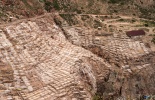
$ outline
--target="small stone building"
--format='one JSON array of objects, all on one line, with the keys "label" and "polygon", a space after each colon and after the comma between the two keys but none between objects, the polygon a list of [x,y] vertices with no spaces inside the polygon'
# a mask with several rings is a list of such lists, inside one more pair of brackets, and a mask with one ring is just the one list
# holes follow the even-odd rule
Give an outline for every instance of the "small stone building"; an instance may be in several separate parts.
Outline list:
[{"label": "small stone building", "polygon": [[146,34],[144,30],[134,30],[126,32],[126,35],[129,37],[137,36],[141,36]]}]

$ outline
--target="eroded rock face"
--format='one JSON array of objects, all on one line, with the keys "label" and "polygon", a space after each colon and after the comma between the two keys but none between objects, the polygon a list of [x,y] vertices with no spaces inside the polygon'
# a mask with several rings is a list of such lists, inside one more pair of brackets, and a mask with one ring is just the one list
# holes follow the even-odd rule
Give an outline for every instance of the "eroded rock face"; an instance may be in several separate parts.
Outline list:
[{"label": "eroded rock face", "polygon": [[[6,91],[1,91],[2,94],[1,99],[3,100],[7,100],[8,98],[20,100],[24,99],[33,100],[75,100],[92,100],[95,95],[102,97],[106,100],[110,98],[112,100],[117,98],[134,99],[139,99],[141,95],[147,95],[154,94],[155,89],[154,78],[155,54],[150,48],[146,47],[142,41],[138,40],[136,41],[124,35],[112,34],[96,34],[91,28],[81,27],[74,27],[58,26],[56,20],[54,21],[52,14],[46,14],[46,15],[26,20],[21,20],[16,23],[12,23],[9,25],[1,26],[0,36],[0,58],[4,65],[10,65],[11,71],[7,70],[9,74],[11,85],[6,87],[5,84],[6,81],[2,82],[1,86],[1,90],[8,90]],[[5,93],[8,91],[9,89],[9,93]]]},{"label": "eroded rock face", "polygon": [[[92,24],[88,26],[92,28],[89,28],[84,25],[80,27],[78,23],[75,25],[71,25],[67,23],[71,23],[70,20],[66,19],[62,16],[63,19],[57,17],[61,23],[59,23],[62,28],[67,39],[73,44],[84,48],[90,51],[96,55],[102,58],[104,61],[109,63],[109,68],[102,68],[102,63],[95,61],[90,58],[87,58],[87,59],[92,67],[95,77],[96,77],[97,91],[96,93],[102,98],[102,97],[106,100],[110,98],[112,99],[112,100],[117,98],[134,99],[140,99],[142,95],[153,95],[154,93],[154,79],[151,78],[154,76],[154,63],[155,65],[154,59],[155,59],[154,55],[154,51],[153,51],[144,43],[140,37],[135,38],[131,38],[127,37],[125,33],[126,29],[130,26],[123,27],[125,28],[120,30],[123,32],[119,32],[115,31],[113,33],[109,32],[110,33],[102,31],[107,29],[104,27],[104,23],[106,27],[111,22],[118,19],[112,19],[107,22],[105,21],[100,23],[103,25],[97,30],[90,26],[94,24]],[[99,16],[95,17],[95,15],[84,15],[88,16],[94,20],[101,17],[106,17],[104,16]],[[80,15],[70,15],[72,19],[79,17]],[[114,25],[116,23],[111,23],[115,26],[113,27],[119,28],[119,24]],[[76,22],[81,22],[81,20],[77,18]],[[89,23],[86,20],[85,24]],[[124,26],[129,24],[125,23]],[[62,23],[66,22],[65,25]],[[83,16],[82,14],[81,17]]]},{"label": "eroded rock face", "polygon": [[14,24],[4,26],[1,31],[1,40],[0,44],[1,44],[0,48],[1,53],[0,54],[1,58],[6,64],[10,64],[13,70],[14,74],[13,84],[14,84],[13,88],[19,93],[15,95],[4,95],[0,98],[13,98],[33,100],[35,99],[39,100],[44,99],[42,100],[47,100],[51,99],[52,100],[65,99],[69,100],[76,99],[84,99],[91,100],[93,96],[97,91],[97,87],[96,83],[97,83],[96,77],[97,73],[93,70],[95,65],[91,64],[88,59],[89,58],[96,62],[103,64],[98,69],[102,68],[109,68],[108,63],[84,48],[76,46],[69,42],[65,37],[63,33],[59,27],[55,24],[51,15],[47,15],[33,19],[21,21],[17,23],[12,23]]},{"label": "eroded rock face", "polygon": [[11,66],[7,65],[3,62],[1,60],[0,64],[0,68],[1,82],[1,87],[3,83],[4,85],[6,83],[7,84],[12,83],[14,78],[13,75],[13,68],[12,70]]}]

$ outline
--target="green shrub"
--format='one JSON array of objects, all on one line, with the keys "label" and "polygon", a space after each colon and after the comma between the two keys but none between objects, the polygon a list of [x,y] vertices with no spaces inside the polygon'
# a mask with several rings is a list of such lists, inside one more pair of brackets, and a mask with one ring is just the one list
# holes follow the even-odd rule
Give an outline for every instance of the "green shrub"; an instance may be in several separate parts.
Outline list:
[{"label": "green shrub", "polygon": [[45,0],[45,10],[49,12],[51,11],[49,10],[51,10],[53,6],[51,2]]},{"label": "green shrub", "polygon": [[155,37],[152,37],[154,38],[150,41],[153,42],[155,45]]},{"label": "green shrub", "polygon": [[102,27],[102,25],[99,21],[95,20],[94,21],[94,28]]},{"label": "green shrub", "polygon": [[89,7],[93,6],[94,2],[94,0],[88,0],[88,7]]},{"label": "green shrub", "polygon": [[25,5],[27,7],[31,9],[32,9],[34,8],[30,5],[28,3],[26,0],[22,0],[22,1]]},{"label": "green shrub", "polygon": [[133,23],[137,21],[134,19],[131,20],[132,22]]},{"label": "green shrub", "polygon": [[93,98],[93,100],[102,100],[104,99],[100,96],[96,94]]},{"label": "green shrub", "polygon": [[146,27],[150,26],[146,23],[143,25]]},{"label": "green shrub", "polygon": [[118,3],[122,0],[109,0],[108,4],[109,3]]},{"label": "green shrub", "polygon": [[40,2],[44,2],[44,7],[46,11],[51,12],[49,11],[53,8],[56,10],[60,10],[60,8],[59,4],[57,0],[53,0],[53,2],[52,2],[45,0],[40,0]]},{"label": "green shrub", "polygon": [[143,20],[142,22],[145,27],[155,27],[155,22],[153,21],[148,21],[144,20],[146,21]]},{"label": "green shrub", "polygon": [[81,20],[85,21],[86,20],[91,18],[87,15],[81,15]]},{"label": "green shrub", "polygon": [[39,0],[39,2],[45,2],[45,0]]},{"label": "green shrub", "polygon": [[121,18],[122,19],[120,19],[117,21],[124,22],[125,22],[125,20]]},{"label": "green shrub", "polygon": [[68,26],[76,25],[78,23],[77,19],[76,19],[74,14],[60,14],[60,16],[70,25]]},{"label": "green shrub", "polygon": [[127,0],[109,0],[108,3],[113,3],[111,4],[120,3],[120,5],[123,5],[129,1]]},{"label": "green shrub", "polygon": [[60,10],[60,9],[59,5],[58,0],[53,0],[53,6],[56,10]]}]

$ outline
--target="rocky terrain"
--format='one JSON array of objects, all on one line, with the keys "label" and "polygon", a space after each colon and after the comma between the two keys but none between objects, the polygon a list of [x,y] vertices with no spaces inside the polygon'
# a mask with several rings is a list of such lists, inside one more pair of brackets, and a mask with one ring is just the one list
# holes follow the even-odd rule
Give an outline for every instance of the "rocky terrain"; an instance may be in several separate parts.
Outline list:
[{"label": "rocky terrain", "polygon": [[[154,8],[154,0],[118,0],[47,0],[1,0],[0,5],[0,64],[0,100],[147,100],[154,100],[155,90],[155,35]],[[146,34],[143,36],[127,37],[126,32],[132,30],[144,30]]]},{"label": "rocky terrain", "polygon": [[101,14],[120,15],[125,15],[144,18],[150,19],[154,19],[155,15],[155,2],[152,0],[32,0],[1,0],[0,3],[0,21],[5,23],[9,21],[9,17],[13,17],[14,20],[24,18],[31,17],[35,16],[40,15],[47,12],[56,12],[54,11],[62,12],[84,14]]},{"label": "rocky terrain", "polygon": [[[104,95],[102,99],[108,100],[106,99],[114,96],[112,99],[121,96],[129,99],[135,99],[139,100],[145,89],[141,87],[149,86],[148,87],[152,93],[144,92],[147,94],[154,94],[154,90],[151,89],[155,88],[150,86],[155,82],[149,80],[153,79],[154,73],[154,43],[150,42],[152,35],[154,32],[154,27],[151,21],[145,19],[129,17],[125,16],[97,15],[91,14],[60,14],[60,16],[55,17],[56,22],[63,30],[66,37],[71,43],[75,45],[80,46],[88,50],[97,55],[109,63],[112,67],[112,73],[110,69],[110,72],[108,76],[108,79],[103,81],[99,73],[99,79],[97,83],[98,88],[97,95],[99,94]],[[130,38],[126,35],[126,31],[135,30],[139,30],[137,29],[142,29],[146,31],[146,36],[140,37]],[[148,27],[145,25],[147,20]],[[147,73],[146,77],[144,73]],[[141,84],[145,84],[145,86],[143,85]],[[149,69],[149,75],[148,73]],[[137,87],[138,84],[138,89]]]}]

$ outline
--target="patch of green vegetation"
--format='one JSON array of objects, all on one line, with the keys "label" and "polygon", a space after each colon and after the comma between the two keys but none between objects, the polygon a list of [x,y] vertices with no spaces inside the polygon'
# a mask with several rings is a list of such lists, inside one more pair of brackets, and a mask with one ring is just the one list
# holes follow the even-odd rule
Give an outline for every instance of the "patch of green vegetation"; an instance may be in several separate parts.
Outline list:
[{"label": "patch of green vegetation", "polygon": [[138,24],[140,25],[135,25],[135,27],[144,27],[144,25],[142,25]]},{"label": "patch of green vegetation", "polygon": [[114,10],[114,13],[118,13],[118,11],[116,10]]},{"label": "patch of green vegetation", "polygon": [[93,100],[102,100],[104,99],[100,96],[96,94],[95,96],[94,94]]},{"label": "patch of green vegetation", "polygon": [[155,36],[155,34],[149,34],[149,36]]},{"label": "patch of green vegetation", "polygon": [[155,44],[155,35],[151,41],[152,42]]},{"label": "patch of green vegetation", "polygon": [[151,36],[152,38],[151,42],[155,44],[155,34],[149,34],[150,38]]},{"label": "patch of green vegetation", "polygon": [[5,12],[1,11],[0,14],[0,20],[6,21],[7,20],[7,16]]},{"label": "patch of green vegetation", "polygon": [[60,14],[61,17],[66,21],[67,21],[67,22],[70,26],[78,24],[78,22],[76,18],[75,19],[75,14]]},{"label": "patch of green vegetation", "polygon": [[155,12],[155,6],[151,6],[146,8],[139,6],[135,4],[140,11],[141,13],[140,17],[143,18],[150,19],[154,19],[154,16],[151,15],[154,14]]},{"label": "patch of green vegetation", "polygon": [[134,19],[131,20],[132,22],[133,23],[137,21]]},{"label": "patch of green vegetation", "polygon": [[44,0],[44,7],[46,11],[50,12],[50,10],[51,10],[53,6],[51,2]]},{"label": "patch of green vegetation", "polygon": [[148,13],[147,9],[145,9],[141,7],[139,7],[140,12],[144,13],[142,14],[147,14]]},{"label": "patch of green vegetation", "polygon": [[88,15],[81,15],[81,19],[84,21],[90,18]]},{"label": "patch of green vegetation", "polygon": [[99,21],[95,20],[94,21],[94,28],[98,29],[96,28],[101,27],[102,27],[102,25]]},{"label": "patch of green vegetation", "polygon": [[[72,11],[76,9],[74,8],[78,9],[76,8],[78,7],[72,6],[72,4],[63,2],[62,1],[60,5],[59,3],[60,9],[62,9],[66,12],[74,12]],[[72,10],[72,8],[73,8],[73,9]]]},{"label": "patch of green vegetation", "polygon": [[77,9],[76,13],[77,11],[77,14],[81,14],[82,12],[82,11]]},{"label": "patch of green vegetation", "polygon": [[4,13],[0,12],[0,17],[4,16]]},{"label": "patch of green vegetation", "polygon": [[155,22],[153,21],[145,21],[147,20],[143,21],[145,20],[141,21],[143,24],[143,26],[148,27],[155,27]]},{"label": "patch of green vegetation", "polygon": [[88,0],[89,4],[88,2],[88,7],[89,7],[93,6],[94,2],[94,0]]},{"label": "patch of green vegetation", "polygon": [[155,44],[155,34],[150,34],[149,36],[153,37],[151,41],[151,42]]},{"label": "patch of green vegetation", "polygon": [[113,3],[111,4],[120,3],[122,5],[126,2],[128,1],[126,0],[109,0],[108,3]]},{"label": "patch of green vegetation", "polygon": [[72,7],[71,12],[76,12],[77,14],[81,14],[82,12],[83,11],[74,7]]},{"label": "patch of green vegetation", "polygon": [[[43,8],[42,7],[40,3],[38,3],[38,0],[33,0],[30,2],[29,2],[26,0],[21,0],[24,4],[25,6],[23,6],[24,10],[26,6],[26,10],[27,8],[26,12],[28,16],[32,14],[32,12],[35,12],[33,13],[38,14],[39,10]],[[11,8],[12,9],[14,9],[14,6],[10,7],[9,5],[10,9],[9,8],[9,12]],[[17,5],[16,8],[21,9],[22,7],[17,8],[19,7]]]},{"label": "patch of green vegetation", "polygon": [[53,2],[51,2],[47,0],[38,0],[43,3],[44,3],[44,7],[46,11],[50,12],[53,7],[55,10],[60,10],[60,6],[59,5],[58,0],[53,0]]},{"label": "patch of green vegetation", "polygon": [[45,0],[39,0],[39,2],[45,2]]},{"label": "patch of green vegetation", "polygon": [[122,18],[116,21],[123,22],[127,22],[132,23],[136,22],[136,19],[122,19]]},{"label": "patch of green vegetation", "polygon": [[122,22],[125,22],[125,19],[122,19],[122,18],[116,21]]},{"label": "patch of green vegetation", "polygon": [[107,1],[105,0],[99,0],[103,3],[105,3]]},{"label": "patch of green vegetation", "polygon": [[59,5],[58,0],[53,0],[53,6],[56,10],[60,10],[60,6]]},{"label": "patch of green vegetation", "polygon": [[100,9],[97,9],[92,12],[94,14],[99,14],[100,13]]},{"label": "patch of green vegetation", "polygon": [[22,0],[22,1],[25,5],[27,7],[30,9],[33,9],[33,7],[30,7],[32,6],[28,4],[27,0]]},{"label": "patch of green vegetation", "polygon": [[100,14],[100,9],[96,9],[92,8],[90,9],[85,13],[90,14],[97,14],[95,15]]},{"label": "patch of green vegetation", "polygon": [[106,20],[105,19],[105,17],[103,16],[99,16],[99,19],[102,21]]}]

